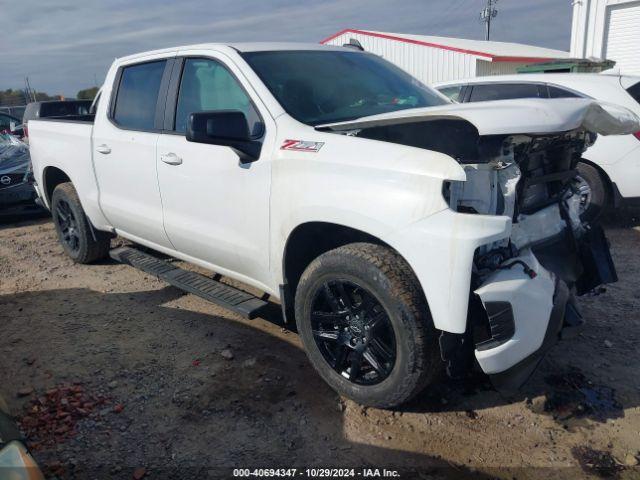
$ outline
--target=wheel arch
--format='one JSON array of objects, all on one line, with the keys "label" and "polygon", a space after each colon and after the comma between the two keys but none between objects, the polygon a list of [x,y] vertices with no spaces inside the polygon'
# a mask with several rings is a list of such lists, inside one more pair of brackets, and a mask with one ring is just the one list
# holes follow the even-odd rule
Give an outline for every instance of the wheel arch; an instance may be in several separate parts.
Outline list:
[{"label": "wheel arch", "polygon": [[376,236],[361,230],[335,223],[323,221],[309,221],[296,226],[290,233],[285,243],[282,262],[283,285],[281,285],[281,300],[286,322],[290,322],[294,319],[293,306],[296,289],[303,272],[314,259],[326,252],[350,243],[363,242],[385,246],[396,253],[407,263],[408,267],[412,269],[411,265],[406,260],[397,250]]},{"label": "wheel arch", "polygon": [[49,166],[44,169],[42,178],[43,180],[43,192],[46,202],[49,207],[51,206],[51,201],[54,189],[60,184],[68,182],[72,182],[69,176],[60,168],[53,166]]}]

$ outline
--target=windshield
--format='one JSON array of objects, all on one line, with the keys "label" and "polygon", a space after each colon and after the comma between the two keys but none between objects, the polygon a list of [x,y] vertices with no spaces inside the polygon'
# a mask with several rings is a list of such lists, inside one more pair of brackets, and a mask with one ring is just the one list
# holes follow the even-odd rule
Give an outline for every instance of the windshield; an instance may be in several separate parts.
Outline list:
[{"label": "windshield", "polygon": [[447,104],[446,100],[437,93],[389,62],[372,54],[349,51],[272,51],[243,53],[245,59],[288,113],[301,122],[312,125],[345,121],[372,115],[412,108],[433,106]]}]

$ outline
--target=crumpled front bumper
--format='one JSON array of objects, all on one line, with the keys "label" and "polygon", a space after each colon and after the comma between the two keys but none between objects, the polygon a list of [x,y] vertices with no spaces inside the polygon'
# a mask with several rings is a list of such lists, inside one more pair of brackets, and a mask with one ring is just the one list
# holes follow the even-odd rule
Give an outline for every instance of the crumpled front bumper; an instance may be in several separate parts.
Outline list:
[{"label": "crumpled front bumper", "polygon": [[[530,249],[525,249],[519,257],[505,262],[513,267],[495,271],[485,278],[481,286],[473,292],[481,299],[489,325],[489,338],[475,345],[475,356],[483,371],[489,375],[493,383],[499,390],[512,391],[520,387],[529,377],[547,352],[559,338],[583,323],[570,292],[584,293],[603,283],[610,283],[617,280],[615,268],[601,227],[593,227],[579,242],[579,248],[572,260],[563,255],[560,246],[567,239],[559,239],[556,245],[548,246],[536,254]],[[514,260],[520,260],[530,268],[531,272],[525,272],[520,263],[513,264]],[[567,264],[573,262],[573,268],[567,269]],[[556,252],[551,257],[548,251]]]},{"label": "crumpled front bumper", "polygon": [[546,328],[542,330],[543,336],[539,347],[522,359],[505,370],[488,374],[494,386],[499,390],[505,392],[509,392],[514,391],[524,384],[533,373],[545,355],[556,343],[561,337],[564,328],[576,328],[573,326],[569,326],[565,321],[565,316],[567,311],[570,294],[568,287],[562,280],[557,280],[552,299],[552,306],[547,323]]},{"label": "crumpled front bumper", "polygon": [[[446,209],[382,239],[402,254],[414,271],[424,291],[435,328],[443,332],[448,340],[441,339],[441,355],[450,370],[457,350],[465,347],[463,339],[473,328],[471,321],[475,306],[469,302],[471,292],[484,302],[485,316],[493,316],[497,321],[494,329],[503,335],[499,342],[489,343],[475,349],[475,356],[483,371],[490,375],[496,385],[515,388],[525,381],[544,354],[557,339],[559,330],[568,323],[576,324],[580,321],[566,322],[566,312],[570,312],[572,317],[578,316],[570,292],[574,289],[579,296],[601,284],[616,282],[615,270],[602,229],[598,227],[591,227],[576,244],[573,233],[566,226],[564,231],[542,232],[544,237],[550,235],[557,240],[530,238],[538,246],[530,247],[522,246],[519,258],[509,258],[504,264],[510,264],[519,259],[534,271],[536,278],[531,278],[519,264],[507,269],[499,269],[482,278],[478,287],[472,287],[474,256],[478,248],[510,238],[513,232],[511,219],[505,216],[466,214]],[[509,315],[513,316],[511,325],[499,322]]]},{"label": "crumpled front bumper", "polygon": [[480,298],[487,315],[492,337],[476,345],[476,358],[485,373],[492,374],[505,370],[505,366],[512,366],[541,347],[554,304],[554,293],[558,282],[554,274],[543,267],[531,251],[527,250],[525,254],[509,261],[518,260],[524,262],[535,274],[534,279],[525,273],[521,265],[516,264],[512,268],[497,270],[488,276],[480,287],[473,292]]},{"label": "crumpled front bumper", "polygon": [[569,299],[569,290],[564,281],[541,265],[530,249],[522,255],[509,261],[519,260],[527,264],[535,274],[534,279],[518,264],[509,269],[499,270],[490,275],[474,293],[479,297],[487,314],[491,337],[483,342],[476,344],[475,355],[482,370],[491,377],[492,381],[496,387],[508,390],[516,389],[527,380],[545,353],[556,341],[563,324],[566,305]]}]

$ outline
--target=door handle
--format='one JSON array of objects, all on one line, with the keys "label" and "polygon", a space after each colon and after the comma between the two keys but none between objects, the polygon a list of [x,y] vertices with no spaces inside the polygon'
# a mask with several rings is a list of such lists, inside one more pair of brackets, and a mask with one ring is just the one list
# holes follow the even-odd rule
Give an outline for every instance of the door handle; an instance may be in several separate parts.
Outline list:
[{"label": "door handle", "polygon": [[161,161],[162,161],[167,164],[172,165],[178,165],[182,164],[182,159],[179,157],[174,153],[167,153],[169,154],[164,154],[160,156]]},{"label": "door handle", "polygon": [[103,144],[96,147],[96,151],[102,154],[107,154],[111,153],[111,150],[109,146],[105,144]]}]

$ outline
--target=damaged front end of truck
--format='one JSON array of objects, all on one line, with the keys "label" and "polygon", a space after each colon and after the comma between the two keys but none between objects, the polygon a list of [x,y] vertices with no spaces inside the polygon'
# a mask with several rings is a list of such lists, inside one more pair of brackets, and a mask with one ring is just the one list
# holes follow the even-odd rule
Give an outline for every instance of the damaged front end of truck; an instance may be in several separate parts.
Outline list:
[{"label": "damaged front end of truck", "polygon": [[[585,100],[526,100],[459,105],[396,113],[329,126],[330,130],[346,132],[357,137],[406,145],[447,154],[463,166],[466,181],[444,181],[442,194],[449,206],[448,211],[437,214],[422,227],[424,246],[442,245],[440,258],[431,258],[429,262],[412,261],[422,270],[434,269],[441,273],[440,287],[426,274],[417,273],[423,285],[436,327],[443,331],[440,341],[442,357],[451,376],[459,376],[468,371],[472,350],[479,365],[499,389],[511,392],[527,380],[543,356],[556,341],[583,323],[575,298],[617,280],[616,271],[602,227],[584,222],[581,218],[582,193],[575,169],[583,153],[595,140],[598,134],[625,134],[640,129],[638,118],[626,109]],[[466,289],[468,300],[463,298],[462,287]]]},{"label": "damaged front end of truck", "polygon": [[511,391],[525,382],[545,353],[560,336],[569,335],[584,322],[574,298],[593,291],[601,285],[617,281],[616,271],[603,230],[599,225],[591,225],[581,220],[581,184],[576,178],[576,167],[582,153],[596,139],[593,133],[582,128],[559,134],[514,135],[480,137],[479,143],[483,151],[482,162],[465,165],[467,182],[446,182],[443,192],[452,210],[479,215],[501,215],[509,217],[512,223],[510,237],[478,247],[474,256],[471,280],[471,294],[468,322],[470,336],[474,345],[476,359],[498,388]]}]

